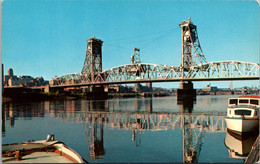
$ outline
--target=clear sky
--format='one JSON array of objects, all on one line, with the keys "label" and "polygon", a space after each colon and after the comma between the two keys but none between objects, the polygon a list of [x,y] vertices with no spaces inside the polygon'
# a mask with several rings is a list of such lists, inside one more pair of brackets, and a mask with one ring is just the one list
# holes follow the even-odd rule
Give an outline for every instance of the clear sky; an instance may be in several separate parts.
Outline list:
[{"label": "clear sky", "polygon": [[[141,49],[141,56],[142,62],[147,63],[160,64],[172,66],[179,66],[181,63],[181,31],[178,25],[183,21],[191,17],[191,21],[196,25],[201,46],[204,54],[208,62],[215,61],[220,61],[233,60],[259,63],[259,4],[255,1],[224,1],[219,0],[193,1],[169,0],[6,0],[3,2],[2,51],[2,61],[6,75],[9,68],[13,68],[14,74],[19,76],[26,75],[30,75],[34,77],[44,77],[47,81],[57,76],[72,73],[80,73],[84,62],[86,50],[86,41],[94,35],[104,41],[103,46],[103,70],[125,64],[131,64],[130,56],[133,54],[133,49],[136,47]],[[195,88],[200,88],[210,83],[215,86],[224,87],[228,88],[230,81],[225,82],[194,82]],[[233,81],[233,87],[254,86],[259,86],[259,81]],[[173,87],[178,87],[179,83],[159,83],[153,85],[170,88]],[[160,39],[155,39],[170,31],[172,31]]]}]

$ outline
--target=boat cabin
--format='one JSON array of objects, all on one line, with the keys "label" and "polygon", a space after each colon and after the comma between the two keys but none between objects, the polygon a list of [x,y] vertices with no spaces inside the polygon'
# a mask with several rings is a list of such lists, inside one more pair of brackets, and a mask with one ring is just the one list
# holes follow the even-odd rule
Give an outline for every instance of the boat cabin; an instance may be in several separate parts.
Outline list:
[{"label": "boat cabin", "polygon": [[241,117],[254,118],[258,118],[259,111],[258,113],[259,107],[259,98],[255,96],[253,97],[242,96],[238,98],[229,98],[228,102],[228,106],[227,115],[229,117]]}]

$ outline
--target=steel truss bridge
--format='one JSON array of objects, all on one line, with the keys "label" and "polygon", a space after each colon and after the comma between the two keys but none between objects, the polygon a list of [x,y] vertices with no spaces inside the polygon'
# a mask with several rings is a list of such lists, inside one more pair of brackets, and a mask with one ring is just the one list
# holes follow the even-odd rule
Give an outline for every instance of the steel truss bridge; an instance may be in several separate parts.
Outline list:
[{"label": "steel truss bridge", "polygon": [[259,75],[260,65],[256,63],[243,62],[237,61],[226,61],[224,62],[212,62],[190,67],[187,72],[184,73],[184,77],[182,77],[181,72],[181,67],[165,66],[167,65],[149,64],[139,63],[124,65],[112,68],[96,74],[93,77],[87,74],[70,74],[61,76],[55,79],[55,84],[52,86],[82,86],[97,85],[122,84],[127,83],[162,82],[187,81],[207,81],[230,80],[259,80]]},{"label": "steel truss bridge", "polygon": [[259,74],[260,65],[256,63],[245,62],[241,61],[229,61],[207,62],[200,45],[196,27],[190,20],[184,21],[179,25],[182,31],[182,61],[181,65],[177,67],[157,64],[149,64],[141,63],[140,56],[140,49],[134,47],[134,54],[131,58],[132,63],[130,64],[119,66],[102,71],[102,47],[103,41],[94,37],[88,40],[85,62],[81,73],[73,74],[69,74],[58,77],[53,80],[50,86],[55,87],[83,86],[100,85],[120,84],[129,83],[137,83],[160,82],[189,81],[207,81],[230,80],[259,80],[260,72]]}]

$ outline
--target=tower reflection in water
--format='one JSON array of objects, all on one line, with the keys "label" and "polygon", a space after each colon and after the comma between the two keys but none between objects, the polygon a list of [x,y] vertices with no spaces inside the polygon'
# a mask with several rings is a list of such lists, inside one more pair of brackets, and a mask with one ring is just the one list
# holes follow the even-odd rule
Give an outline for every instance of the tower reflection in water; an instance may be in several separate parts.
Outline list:
[{"label": "tower reflection in water", "polygon": [[[201,149],[206,132],[209,131],[213,132],[220,131],[224,132],[226,130],[224,124],[224,115],[209,114],[193,113],[193,108],[195,101],[185,100],[177,102],[181,112],[170,112],[172,111],[162,112],[159,110],[154,111],[153,106],[153,98],[137,98],[133,99],[122,99],[124,100],[117,99],[101,101],[95,100],[90,101],[86,100],[82,101],[74,100],[51,102],[47,101],[39,104],[39,107],[30,107],[29,113],[35,113],[27,116],[43,117],[45,113],[49,113],[51,117],[54,117],[60,120],[68,122],[77,122],[83,124],[87,142],[89,147],[89,155],[94,159],[98,159],[105,155],[104,138],[104,127],[107,127],[127,130],[132,131],[131,139],[136,146],[142,146],[141,143],[142,134],[146,131],[169,130],[180,129],[182,130],[183,162],[198,162]],[[6,120],[12,117],[23,117],[25,114],[22,114],[23,110],[16,110],[10,105],[4,107],[6,108],[4,116]],[[10,113],[16,113],[11,115]]]},{"label": "tower reflection in water", "polygon": [[[183,147],[183,163],[197,163],[199,159],[201,149],[204,139],[206,132],[205,130],[201,129],[202,128],[207,128],[209,125],[209,120],[195,124],[194,123],[192,112],[193,111],[193,107],[196,102],[196,97],[185,97],[181,99],[178,99],[177,103],[180,105],[181,117],[181,123],[182,135],[183,143],[182,141]],[[198,124],[200,129],[198,129],[194,126],[198,126]]]},{"label": "tower reflection in water", "polygon": [[104,119],[105,119],[102,114],[97,112],[107,112],[108,110],[107,105],[106,107],[105,101],[98,101],[92,100],[89,105],[91,112],[95,112],[92,117],[88,117],[88,120],[84,123],[85,133],[89,147],[89,154],[92,158],[93,159],[98,159],[105,154],[104,143],[104,128]]}]

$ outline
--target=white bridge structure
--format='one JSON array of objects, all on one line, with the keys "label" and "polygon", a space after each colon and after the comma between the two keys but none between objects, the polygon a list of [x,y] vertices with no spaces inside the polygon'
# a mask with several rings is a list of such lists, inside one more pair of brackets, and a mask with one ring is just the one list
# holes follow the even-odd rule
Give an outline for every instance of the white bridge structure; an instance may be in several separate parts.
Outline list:
[{"label": "white bridge structure", "polygon": [[92,79],[91,76],[80,74],[70,74],[61,76],[55,79],[55,87],[62,86],[76,86],[103,85],[115,84],[136,83],[159,82],[189,81],[206,81],[241,80],[259,80],[259,75],[260,65],[256,63],[243,62],[235,61],[224,61],[222,62],[211,62],[196,66],[191,67],[187,72],[185,72],[182,78],[181,71],[181,67],[176,67],[163,65],[138,63],[120,66],[109,69],[97,74]]}]

